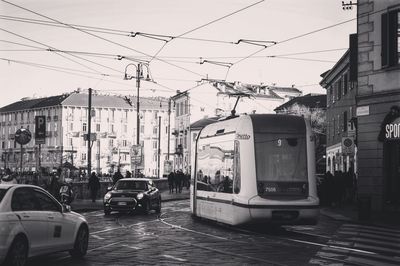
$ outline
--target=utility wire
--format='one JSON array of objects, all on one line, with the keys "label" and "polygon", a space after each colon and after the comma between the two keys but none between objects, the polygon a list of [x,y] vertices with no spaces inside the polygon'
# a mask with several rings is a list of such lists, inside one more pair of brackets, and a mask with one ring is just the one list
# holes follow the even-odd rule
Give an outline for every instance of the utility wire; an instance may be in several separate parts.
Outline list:
[{"label": "utility wire", "polygon": [[262,2],[266,1],[264,0],[262,0],[245,7],[219,18],[205,24],[197,27],[191,30],[185,32],[177,36],[178,39],[180,37],[186,35],[199,29],[203,28],[216,22],[224,19],[235,14],[245,10],[261,3]]},{"label": "utility wire", "polygon": [[[5,0],[0,0],[2,1],[9,4],[29,12],[34,14],[56,22],[60,24],[64,25],[76,30],[107,42],[127,49],[133,51],[137,53],[151,57],[152,56],[148,54],[135,49],[121,44],[116,42],[89,32],[73,26],[69,24],[65,23],[41,14],[32,10],[23,7],[7,1]],[[180,69],[193,74],[199,76],[203,77],[204,75],[200,74],[188,69],[182,67],[164,60],[158,58],[154,58],[162,62]]]}]

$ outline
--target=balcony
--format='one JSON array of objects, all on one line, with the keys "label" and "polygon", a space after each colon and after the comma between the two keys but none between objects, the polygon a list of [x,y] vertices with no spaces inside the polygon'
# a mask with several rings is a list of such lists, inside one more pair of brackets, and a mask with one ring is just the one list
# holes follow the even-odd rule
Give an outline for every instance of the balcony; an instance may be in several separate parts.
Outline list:
[{"label": "balcony", "polygon": [[180,143],[176,148],[175,150],[175,154],[178,155],[182,155],[183,153],[183,147]]}]

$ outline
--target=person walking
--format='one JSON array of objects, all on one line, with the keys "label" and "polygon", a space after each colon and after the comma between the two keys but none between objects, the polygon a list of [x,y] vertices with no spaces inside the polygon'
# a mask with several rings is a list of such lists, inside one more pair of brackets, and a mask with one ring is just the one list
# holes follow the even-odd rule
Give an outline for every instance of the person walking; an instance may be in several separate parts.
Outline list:
[{"label": "person walking", "polygon": [[175,172],[171,171],[168,176],[168,180],[169,190],[170,194],[172,194],[174,189],[174,177],[175,179],[174,173]]},{"label": "person walking", "polygon": [[122,174],[121,173],[119,167],[117,171],[115,174],[114,173],[112,180],[113,178],[113,185],[115,185],[115,184],[118,180],[123,178]]},{"label": "person walking", "polygon": [[91,177],[90,176],[88,184],[88,188],[90,191],[90,196],[92,200],[92,202],[95,202],[98,190],[100,189],[100,182],[95,172],[92,172]]}]

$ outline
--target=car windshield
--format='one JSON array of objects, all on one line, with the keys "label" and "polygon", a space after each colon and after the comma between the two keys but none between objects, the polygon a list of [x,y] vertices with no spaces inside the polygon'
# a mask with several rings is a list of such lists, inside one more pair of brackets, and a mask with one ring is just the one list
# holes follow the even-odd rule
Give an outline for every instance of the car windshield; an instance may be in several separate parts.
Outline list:
[{"label": "car windshield", "polygon": [[7,190],[5,189],[0,189],[0,202],[1,202]]},{"label": "car windshield", "polygon": [[121,180],[117,182],[115,188],[117,190],[145,190],[146,188],[146,183],[143,181],[121,181]]}]

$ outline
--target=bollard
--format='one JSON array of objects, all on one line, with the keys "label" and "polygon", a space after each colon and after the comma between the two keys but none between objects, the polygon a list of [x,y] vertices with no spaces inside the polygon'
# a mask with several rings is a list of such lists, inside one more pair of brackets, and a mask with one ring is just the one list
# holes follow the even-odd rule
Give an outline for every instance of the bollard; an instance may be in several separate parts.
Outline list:
[{"label": "bollard", "polygon": [[360,195],[358,198],[358,219],[361,220],[369,220],[371,216],[371,196],[367,195]]}]

